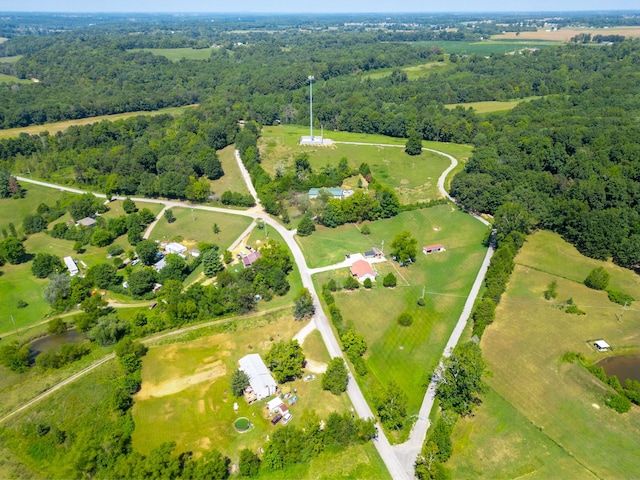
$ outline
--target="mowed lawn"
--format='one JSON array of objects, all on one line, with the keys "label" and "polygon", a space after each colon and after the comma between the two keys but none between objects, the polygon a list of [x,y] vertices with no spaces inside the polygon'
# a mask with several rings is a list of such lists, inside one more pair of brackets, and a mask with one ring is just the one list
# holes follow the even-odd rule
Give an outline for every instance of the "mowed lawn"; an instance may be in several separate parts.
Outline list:
[{"label": "mowed lawn", "polygon": [[[261,153],[263,160],[263,166],[271,175],[275,174],[276,165],[281,164],[288,167],[293,166],[294,156],[300,153],[308,153],[311,165],[316,171],[327,164],[336,165],[342,157],[347,158],[350,167],[356,169],[362,163],[369,163],[373,177],[394,189],[400,198],[401,203],[409,203],[426,201],[440,197],[437,187],[437,178],[450,164],[449,159],[441,155],[426,151],[418,156],[409,156],[403,151],[406,140],[378,135],[356,134],[325,131],[325,137],[338,142],[357,142],[374,144],[397,145],[397,147],[366,145],[335,144],[331,146],[297,146],[300,135],[308,135],[308,128],[291,126],[263,127],[261,146]],[[465,146],[432,142],[424,142],[425,147],[446,152],[463,161],[469,156],[471,149]]]},{"label": "mowed lawn", "polygon": [[[172,209],[175,219],[174,223],[168,223],[164,216],[160,219],[150,235],[150,239],[169,242],[174,241],[179,241],[191,249],[196,247],[198,242],[205,242],[217,244],[223,250],[227,249],[252,222],[251,218],[241,216],[194,209],[173,207]],[[218,225],[220,232],[216,234],[212,233],[214,224]]]},{"label": "mowed lawn", "polygon": [[[369,401],[393,380],[402,388],[409,398],[408,415],[416,414],[421,403],[429,376],[440,357],[447,340],[461,312],[486,251],[481,242],[486,233],[486,227],[470,216],[459,211],[449,204],[432,208],[403,213],[391,219],[371,223],[372,234],[365,237],[351,226],[351,230],[341,227],[333,231],[334,238],[327,242],[330,232],[323,229],[323,238],[314,238],[319,232],[300,240],[306,252],[316,252],[316,259],[320,263],[324,251],[327,265],[343,259],[345,253],[361,252],[373,245],[380,247],[382,238],[385,242],[385,252],[389,252],[390,244],[397,231],[408,230],[418,239],[419,251],[415,265],[401,268],[394,262],[378,263],[373,266],[379,271],[378,281],[370,291],[362,288],[354,292],[343,291],[336,294],[336,300],[346,321],[354,326],[355,330],[365,336],[369,349],[365,356],[370,373],[360,381]],[[330,278],[335,278],[339,283],[349,274],[347,269],[316,275],[316,282],[319,287]],[[421,250],[422,245],[441,243],[447,248],[445,252],[425,256]],[[398,278],[398,286],[392,290],[382,287],[382,278],[391,270]],[[414,321],[410,327],[402,327],[395,322],[399,314],[406,311],[413,315]],[[421,307],[416,304],[424,292],[426,306]],[[364,239],[358,248],[350,248],[359,238]]]},{"label": "mowed lawn", "polygon": [[25,79],[21,79],[12,75],[0,74],[0,83],[13,84],[27,84],[32,82],[30,81]]},{"label": "mowed lawn", "polygon": [[[632,272],[607,263],[585,258],[557,235],[545,231],[531,235],[516,259],[517,265],[498,309],[495,322],[487,328],[480,344],[492,375],[485,380],[496,394],[486,396],[477,419],[464,420],[456,428],[453,440],[464,439],[450,463],[455,478],[473,470],[475,478],[513,477],[527,473],[536,478],[560,477],[565,478],[580,478],[594,475],[601,478],[639,478],[640,472],[637,450],[637,440],[640,429],[640,409],[634,406],[630,412],[621,415],[604,405],[604,397],[610,389],[578,365],[563,363],[559,360],[566,351],[580,352],[593,362],[612,354],[640,350],[640,311],[635,303],[627,308],[621,321],[622,306],[609,302],[606,292],[590,290],[581,283],[592,268],[603,265],[611,275],[611,285],[640,299],[640,278]],[[490,423],[482,422],[484,408],[497,412],[515,411],[523,420],[518,428],[510,427],[512,433],[498,438]],[[521,445],[513,442],[514,437],[533,444],[545,445],[552,441],[562,451],[543,455],[520,455]],[[583,316],[570,315],[553,305],[570,299],[587,313]],[[614,349],[610,354],[597,353],[591,344],[595,339],[606,339]],[[554,279],[558,285],[557,301],[544,301],[543,291]],[[502,454],[498,457],[485,458],[486,444]]]},{"label": "mowed lawn", "polygon": [[[230,391],[230,380],[240,358],[251,353],[265,355],[274,342],[290,339],[306,324],[294,321],[290,311],[285,310],[273,315],[276,320],[260,327],[219,334],[188,342],[152,347],[144,359],[142,373],[143,382],[141,391],[136,395],[133,416],[136,426],[133,436],[134,450],[146,453],[164,441],[177,442],[176,452],[192,451],[198,453],[210,448],[216,448],[236,462],[241,448],[249,448],[253,451],[264,445],[265,437],[277,428],[288,428],[281,425],[275,427],[270,424],[265,407],[266,400],[249,405],[241,398],[234,397]],[[285,390],[297,389],[298,402],[289,408],[294,417],[288,426],[298,426],[306,410],[315,410],[322,419],[333,411],[346,411],[351,407],[347,395],[337,397],[321,389],[320,375],[311,383],[300,380],[281,386]],[[255,428],[243,434],[237,433],[233,427],[234,420],[242,415],[249,418]],[[314,361],[312,355],[325,358],[326,353],[319,351],[317,345],[306,354]],[[238,413],[234,413],[234,403],[238,403]]]},{"label": "mowed lawn", "polygon": [[446,108],[453,109],[458,106],[461,106],[466,109],[471,108],[478,114],[507,111],[512,109],[522,102],[526,102],[541,98],[539,95],[522,99],[518,99],[506,101],[491,101],[471,102],[445,105]]},{"label": "mowed lawn", "polygon": [[238,192],[244,194],[249,194],[249,192],[239,169],[234,153],[235,145],[231,145],[217,152],[224,172],[224,175],[219,179],[211,181],[211,190],[220,196],[226,191]]}]

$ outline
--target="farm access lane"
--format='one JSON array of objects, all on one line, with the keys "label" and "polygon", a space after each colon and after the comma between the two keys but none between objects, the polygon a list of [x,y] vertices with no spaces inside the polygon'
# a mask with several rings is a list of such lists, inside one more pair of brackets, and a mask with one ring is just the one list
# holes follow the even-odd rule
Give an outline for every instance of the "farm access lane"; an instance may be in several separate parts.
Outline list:
[{"label": "farm access lane", "polygon": [[[193,204],[187,202],[140,198],[131,198],[135,201],[161,204],[169,208],[175,207],[182,208],[189,208],[243,216],[261,220],[279,233],[284,239],[291,251],[301,276],[303,286],[308,289],[312,296],[315,309],[314,321],[321,335],[331,357],[343,357],[341,349],[321,306],[305,259],[299,246],[294,238],[295,231],[291,231],[264,212],[260,211],[256,208],[249,210],[236,210]],[[404,479],[409,478],[392,449],[381,427],[378,426],[378,437],[374,443],[393,479]],[[356,381],[349,381],[347,392],[356,412],[362,418],[375,418]],[[19,181],[81,194],[92,193],[100,198],[106,198],[106,195],[29,179],[24,177],[17,177]],[[247,170],[236,154],[243,177],[252,195],[256,194]],[[123,199],[127,197],[117,196],[116,199]]]}]

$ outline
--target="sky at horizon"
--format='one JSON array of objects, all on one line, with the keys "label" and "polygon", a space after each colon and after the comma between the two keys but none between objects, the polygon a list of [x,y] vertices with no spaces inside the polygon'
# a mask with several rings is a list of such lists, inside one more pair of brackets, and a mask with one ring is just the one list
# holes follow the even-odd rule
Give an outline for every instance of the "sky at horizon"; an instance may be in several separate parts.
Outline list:
[{"label": "sky at horizon", "polygon": [[188,2],[177,2],[173,0],[112,0],[108,2],[89,2],[85,0],[24,0],[7,5],[0,5],[0,12],[96,12],[113,13],[117,12],[156,13],[164,12],[181,13],[342,13],[402,13],[406,12],[425,13],[460,12],[554,12],[587,11],[640,10],[639,0],[612,0],[606,3],[596,0],[520,0],[516,2],[506,2],[498,0],[451,0],[447,2],[441,2],[418,0],[398,0],[391,2],[376,2],[361,0],[325,0],[313,2],[293,2],[289,0],[246,0],[236,3],[217,0],[192,0]]}]

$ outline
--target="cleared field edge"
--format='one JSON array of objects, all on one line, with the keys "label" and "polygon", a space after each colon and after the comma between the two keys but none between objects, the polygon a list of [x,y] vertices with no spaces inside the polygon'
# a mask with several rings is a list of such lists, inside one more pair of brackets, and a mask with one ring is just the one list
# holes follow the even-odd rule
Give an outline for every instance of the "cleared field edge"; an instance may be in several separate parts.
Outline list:
[{"label": "cleared field edge", "polygon": [[113,121],[138,116],[152,116],[164,114],[179,114],[190,108],[196,108],[199,104],[194,104],[178,107],[169,107],[152,111],[142,111],[130,112],[77,119],[50,123],[46,124],[0,130],[0,138],[18,137],[21,133],[36,134],[47,131],[51,134],[63,131],[72,126],[90,125],[104,120]]}]

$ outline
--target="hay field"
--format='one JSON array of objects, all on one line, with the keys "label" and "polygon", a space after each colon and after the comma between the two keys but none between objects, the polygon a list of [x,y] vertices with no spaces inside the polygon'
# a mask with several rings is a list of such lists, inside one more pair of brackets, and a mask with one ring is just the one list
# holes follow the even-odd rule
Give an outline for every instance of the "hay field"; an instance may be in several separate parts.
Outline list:
[{"label": "hay field", "polygon": [[[640,299],[640,276],[608,263],[585,258],[558,236],[549,232],[538,232],[530,237],[516,259],[516,267],[498,309],[495,322],[487,328],[480,344],[492,375],[486,381],[495,394],[486,395],[477,417],[462,421],[454,430],[454,442],[460,441],[457,453],[449,463],[455,476],[465,476],[464,472],[474,471],[476,478],[512,478],[526,473],[533,478],[546,478],[550,475],[565,478],[636,478],[640,476],[640,463],[637,456],[637,438],[640,431],[640,408],[636,407],[622,416],[604,405],[604,397],[610,389],[577,364],[562,363],[560,358],[567,351],[580,352],[593,362],[607,355],[594,350],[591,342],[604,337],[614,348],[612,354],[640,349],[640,308],[634,303],[619,321],[622,306],[609,302],[606,292],[590,290],[581,283],[592,268],[603,265],[612,276],[610,284]],[[510,434],[496,437],[496,429],[507,429],[507,421],[482,423],[491,412],[504,419],[507,414],[517,418],[520,427],[509,426]],[[554,305],[570,299],[587,314],[582,316],[568,314]],[[558,285],[558,300],[544,301],[543,291],[554,279]],[[526,456],[520,453],[526,444],[552,445],[544,452],[539,447]],[[488,458],[489,445],[501,455]]]},{"label": "hay field", "polygon": [[621,35],[634,38],[640,37],[640,26],[626,26],[622,27],[602,28],[563,28],[553,31],[549,31],[541,29],[535,32],[521,32],[516,36],[516,32],[509,32],[502,34],[492,35],[492,40],[501,40],[505,39],[512,40],[539,40],[563,42],[567,42],[573,37],[582,33],[587,34],[591,34],[592,37],[596,35]]}]

